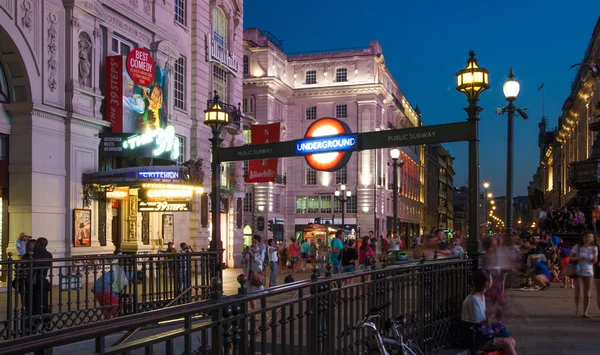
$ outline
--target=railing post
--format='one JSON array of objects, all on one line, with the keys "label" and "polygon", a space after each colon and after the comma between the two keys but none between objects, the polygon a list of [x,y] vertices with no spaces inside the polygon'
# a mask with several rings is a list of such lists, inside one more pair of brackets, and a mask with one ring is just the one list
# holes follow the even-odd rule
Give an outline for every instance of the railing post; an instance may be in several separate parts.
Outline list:
[{"label": "railing post", "polygon": [[[233,329],[233,354],[241,354],[245,353],[244,347],[249,344],[248,339],[248,333],[247,324],[248,326],[247,316],[245,316],[241,319],[238,319]],[[245,274],[240,274],[237,278],[237,282],[241,285],[238,289],[238,295],[241,297],[247,295],[247,278]],[[247,302],[242,302],[233,308],[233,315],[237,316],[241,314],[246,315],[247,313]]]},{"label": "railing post", "polygon": [[[12,295],[13,285],[16,285],[15,292],[18,293],[20,287],[20,280],[13,276],[13,268],[14,266],[12,256],[12,252],[8,252],[8,271],[6,291],[7,303],[6,316],[7,314],[7,331],[6,340],[10,339],[14,331],[12,303],[13,303],[13,299]],[[14,337],[16,338],[16,333]]]},{"label": "railing post", "polygon": [[[223,313],[220,307],[216,302],[215,307],[211,313],[212,322],[211,335],[211,343],[212,353],[217,354],[221,354],[223,347],[223,332],[222,325]],[[211,300],[217,301],[221,299],[221,288],[222,284],[221,280],[217,277],[213,277],[211,280]]]}]

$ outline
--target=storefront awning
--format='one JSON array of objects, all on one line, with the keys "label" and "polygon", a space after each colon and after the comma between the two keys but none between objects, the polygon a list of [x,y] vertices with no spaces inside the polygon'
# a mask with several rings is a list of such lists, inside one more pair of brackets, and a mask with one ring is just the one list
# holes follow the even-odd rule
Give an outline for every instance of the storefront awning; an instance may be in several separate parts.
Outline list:
[{"label": "storefront awning", "polygon": [[138,167],[117,169],[106,171],[97,172],[89,174],[83,174],[82,180],[83,184],[90,185],[111,185],[116,187],[125,186],[131,187],[143,184],[152,183],[177,184],[198,186],[202,186],[202,177],[190,171],[189,167],[179,166],[147,166],[145,167]]}]

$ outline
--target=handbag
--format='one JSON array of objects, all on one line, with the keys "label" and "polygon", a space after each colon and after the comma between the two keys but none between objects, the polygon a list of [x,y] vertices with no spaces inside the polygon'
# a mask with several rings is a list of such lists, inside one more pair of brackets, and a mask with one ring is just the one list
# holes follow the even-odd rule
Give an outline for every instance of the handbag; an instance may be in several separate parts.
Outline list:
[{"label": "handbag", "polygon": [[567,264],[565,268],[564,273],[567,277],[573,278],[576,276],[578,269],[579,265],[575,262],[569,262],[569,264]]}]

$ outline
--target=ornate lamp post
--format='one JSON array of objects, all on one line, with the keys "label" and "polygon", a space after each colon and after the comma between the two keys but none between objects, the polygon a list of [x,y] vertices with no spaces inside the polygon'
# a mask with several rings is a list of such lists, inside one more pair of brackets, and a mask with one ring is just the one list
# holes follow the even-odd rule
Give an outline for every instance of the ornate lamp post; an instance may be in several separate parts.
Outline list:
[{"label": "ornate lamp post", "polygon": [[[239,109],[234,106],[222,103],[215,90],[213,99],[207,101],[207,108],[204,112],[204,123],[211,128],[212,136],[209,140],[211,143],[212,152],[211,171],[211,195],[212,217],[212,233],[211,237],[210,250],[219,251],[223,249],[223,244],[221,238],[220,218],[221,170],[221,164],[218,158],[217,152],[223,140],[220,136],[223,128],[230,124],[230,116],[235,121],[241,119],[241,113]],[[221,254],[219,254],[218,268],[219,272],[219,278],[222,279],[220,271],[221,269]]]},{"label": "ornate lamp post", "polygon": [[469,237],[467,243],[467,252],[475,261],[473,265],[476,269],[479,265],[479,256],[481,249],[481,244],[479,236],[478,200],[479,198],[479,180],[478,133],[478,114],[483,109],[478,106],[479,97],[482,92],[489,88],[489,70],[479,67],[475,55],[475,51],[470,51],[466,67],[456,73],[457,84],[456,89],[466,95],[469,106],[465,110],[468,114],[468,121],[471,127],[472,136],[469,140],[469,159],[468,157],[469,171],[468,181],[469,189]]},{"label": "ornate lamp post", "polygon": [[342,210],[342,227],[345,228],[345,205],[348,200],[352,195],[351,191],[347,189],[346,185],[342,184],[338,190],[337,188],[334,194],[335,194],[335,198],[340,201]]},{"label": "ornate lamp post", "polygon": [[498,114],[508,113],[507,154],[507,166],[506,189],[506,214],[505,245],[512,245],[513,219],[513,167],[514,163],[513,159],[514,141],[514,115],[519,114],[526,120],[528,117],[524,109],[517,108],[514,103],[520,91],[520,85],[515,79],[512,67],[509,72],[508,80],[503,84],[503,90],[505,97],[508,102],[508,106],[498,109]]},{"label": "ornate lamp post", "polygon": [[[392,188],[393,192],[393,215],[392,232],[392,236],[396,236],[394,235],[399,232],[397,230],[398,210],[398,196],[399,192],[398,175],[398,168],[402,167],[404,163],[403,160],[399,160],[400,154],[400,150],[394,147],[390,152],[390,156],[393,161],[392,163],[388,163],[389,166],[392,166],[393,170],[393,184]],[[408,245],[408,240],[406,240],[404,245]]]}]

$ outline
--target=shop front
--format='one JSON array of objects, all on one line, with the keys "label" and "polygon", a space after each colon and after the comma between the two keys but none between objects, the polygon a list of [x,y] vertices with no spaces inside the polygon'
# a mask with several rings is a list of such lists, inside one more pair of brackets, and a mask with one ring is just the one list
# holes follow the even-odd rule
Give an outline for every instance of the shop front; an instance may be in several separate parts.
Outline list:
[{"label": "shop front", "polygon": [[[116,249],[126,253],[156,253],[165,249],[169,242],[175,243],[176,248],[182,241],[189,242],[189,218],[195,213],[193,208],[196,197],[203,193],[203,187],[191,178],[188,168],[176,166],[148,166],[118,169],[83,175],[84,191],[84,199],[98,201],[98,214],[97,218],[99,239],[111,240]],[[76,215],[74,221],[76,225],[80,225],[86,221]]]}]

